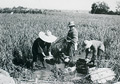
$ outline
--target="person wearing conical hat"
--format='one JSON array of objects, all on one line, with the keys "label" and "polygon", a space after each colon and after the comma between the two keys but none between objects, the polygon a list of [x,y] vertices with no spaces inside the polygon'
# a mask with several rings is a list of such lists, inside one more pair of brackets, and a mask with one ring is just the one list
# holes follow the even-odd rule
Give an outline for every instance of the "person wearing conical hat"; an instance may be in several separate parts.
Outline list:
[{"label": "person wearing conical hat", "polygon": [[76,28],[75,29],[75,25],[74,21],[72,21],[68,23],[69,30],[67,35],[67,39],[66,39],[68,43],[67,52],[68,50],[68,54],[70,57],[72,62],[73,58],[72,58],[75,54],[75,50],[77,50],[78,34],[78,32]]},{"label": "person wearing conical hat", "polygon": [[92,40],[88,41],[90,40],[86,40],[82,43],[84,43],[85,53],[86,51],[86,58],[85,56],[86,60],[88,55],[92,50],[92,56],[93,54],[91,61],[89,62],[93,62],[94,65],[94,61],[98,58],[96,57],[99,57],[102,50],[103,53],[105,51],[105,47],[103,43],[103,42],[96,40]]},{"label": "person wearing conical hat", "polygon": [[44,57],[47,56],[52,56],[51,52],[51,48],[49,47],[51,47],[51,43],[56,41],[57,37],[53,35],[52,34],[49,30],[46,32],[46,33],[41,31],[40,33],[39,31],[39,36],[34,42],[32,48],[33,58],[32,65],[34,68],[34,63],[38,60],[36,59],[40,59],[41,62],[44,68],[45,68],[44,61]]}]

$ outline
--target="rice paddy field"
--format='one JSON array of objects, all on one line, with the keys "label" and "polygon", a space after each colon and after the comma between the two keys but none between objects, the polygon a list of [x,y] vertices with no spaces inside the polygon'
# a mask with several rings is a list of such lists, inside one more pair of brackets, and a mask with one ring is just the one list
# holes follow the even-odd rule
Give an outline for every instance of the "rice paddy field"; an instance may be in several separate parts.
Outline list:
[{"label": "rice paddy field", "polygon": [[[49,30],[55,35],[60,38],[61,37],[66,36],[69,29],[68,26],[67,27],[69,21],[74,21],[76,25],[76,27],[79,33],[79,42],[77,54],[78,56],[81,55],[82,51],[82,42],[87,39],[87,40],[96,39],[94,40],[99,40],[104,42],[106,48],[105,52],[103,56],[103,60],[101,60],[100,65],[100,67],[107,67],[112,68],[112,69],[116,74],[116,78],[112,81],[120,81],[120,16],[114,15],[102,15],[96,14],[98,15],[93,14],[83,13],[61,12],[57,13],[41,14],[0,14],[0,68],[1,68],[8,71],[12,77],[13,76],[14,78],[18,78],[17,81],[23,75],[25,68],[19,66],[15,66],[12,62],[12,60],[14,57],[13,52],[16,50],[20,52],[19,55],[20,53],[23,59],[24,57],[24,61],[29,60],[31,59],[32,55],[31,48],[33,43],[36,38],[38,38],[38,34],[40,31],[44,31]],[[27,71],[30,73],[32,73],[31,69]],[[58,84],[64,84],[62,82]],[[77,84],[81,84],[79,83],[74,83]],[[69,84],[71,83],[67,83],[65,84]],[[56,84],[58,83],[53,83]],[[83,83],[86,84],[88,83]]]}]

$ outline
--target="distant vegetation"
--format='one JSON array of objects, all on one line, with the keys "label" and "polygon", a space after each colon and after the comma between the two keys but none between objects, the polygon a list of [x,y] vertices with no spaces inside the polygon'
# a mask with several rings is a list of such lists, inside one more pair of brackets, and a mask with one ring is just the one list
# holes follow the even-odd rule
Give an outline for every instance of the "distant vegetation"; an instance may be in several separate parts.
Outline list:
[{"label": "distant vegetation", "polygon": [[17,13],[23,13],[24,14],[28,13],[35,14],[46,14],[46,12],[60,12],[60,10],[54,10],[40,9],[36,9],[28,8],[20,6],[16,7],[10,8],[0,8],[0,13],[12,13],[10,14]]},{"label": "distant vegetation", "polygon": [[95,2],[97,3],[93,3],[91,7],[91,13],[94,14],[107,14],[116,15],[120,15],[120,3],[117,3],[116,11],[108,10],[111,8],[106,4],[108,3],[102,2]]},{"label": "distant vegetation", "polygon": [[[8,8],[0,8],[0,13],[8,13],[12,14],[17,13],[28,14],[26,13],[33,14],[48,14],[54,12],[55,13],[56,11],[56,13],[60,12],[64,12],[67,10],[60,10],[50,9],[52,10],[48,9],[35,9],[19,6],[18,7]],[[91,11],[88,13],[95,14],[105,14],[116,15],[120,15],[120,2],[117,2],[116,7],[116,11],[114,11],[110,10],[110,8],[107,3],[103,2],[96,2],[92,4],[91,7]],[[82,10],[73,10],[75,11],[71,10],[71,11],[69,9],[69,12],[79,12],[81,13]]]}]

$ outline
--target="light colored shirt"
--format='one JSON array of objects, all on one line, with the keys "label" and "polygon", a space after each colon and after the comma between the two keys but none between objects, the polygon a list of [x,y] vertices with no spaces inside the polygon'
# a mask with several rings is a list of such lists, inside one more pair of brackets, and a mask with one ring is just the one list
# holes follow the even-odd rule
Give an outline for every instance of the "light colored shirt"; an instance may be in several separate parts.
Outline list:
[{"label": "light colored shirt", "polygon": [[96,50],[98,48],[102,50],[103,51],[105,51],[105,48],[103,42],[95,40],[91,40],[92,44],[95,48]]}]

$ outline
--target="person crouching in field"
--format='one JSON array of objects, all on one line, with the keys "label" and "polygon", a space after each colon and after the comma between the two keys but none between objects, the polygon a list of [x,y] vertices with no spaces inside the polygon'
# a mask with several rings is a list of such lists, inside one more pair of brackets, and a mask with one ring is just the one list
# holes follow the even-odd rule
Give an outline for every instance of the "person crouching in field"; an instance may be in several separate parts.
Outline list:
[{"label": "person crouching in field", "polygon": [[75,50],[77,50],[78,34],[78,32],[76,28],[75,27],[74,21],[70,21],[72,22],[69,22],[68,27],[70,28],[68,32],[66,40],[68,43],[67,47],[68,55],[70,56],[70,60],[73,61],[73,57],[75,54]]},{"label": "person crouching in field", "polygon": [[83,43],[84,49],[85,47],[86,57],[85,58],[87,59],[89,53],[92,51],[92,57],[90,62],[89,63],[93,62],[93,65],[95,65],[95,61],[97,58],[101,58],[99,57],[100,55],[100,53],[105,51],[105,47],[103,43],[103,42],[96,40],[89,40],[91,41],[85,40]]},{"label": "person crouching in field", "polygon": [[57,38],[56,36],[52,35],[53,34],[49,31],[45,32],[47,33],[41,32],[39,32],[39,38],[37,38],[34,42],[32,48],[33,58],[32,65],[32,69],[35,65],[35,61],[36,63],[38,58],[41,62],[44,68],[45,68],[44,61],[44,57],[48,56],[52,56],[51,52],[51,48],[49,47],[51,47],[51,43],[55,41]]}]

